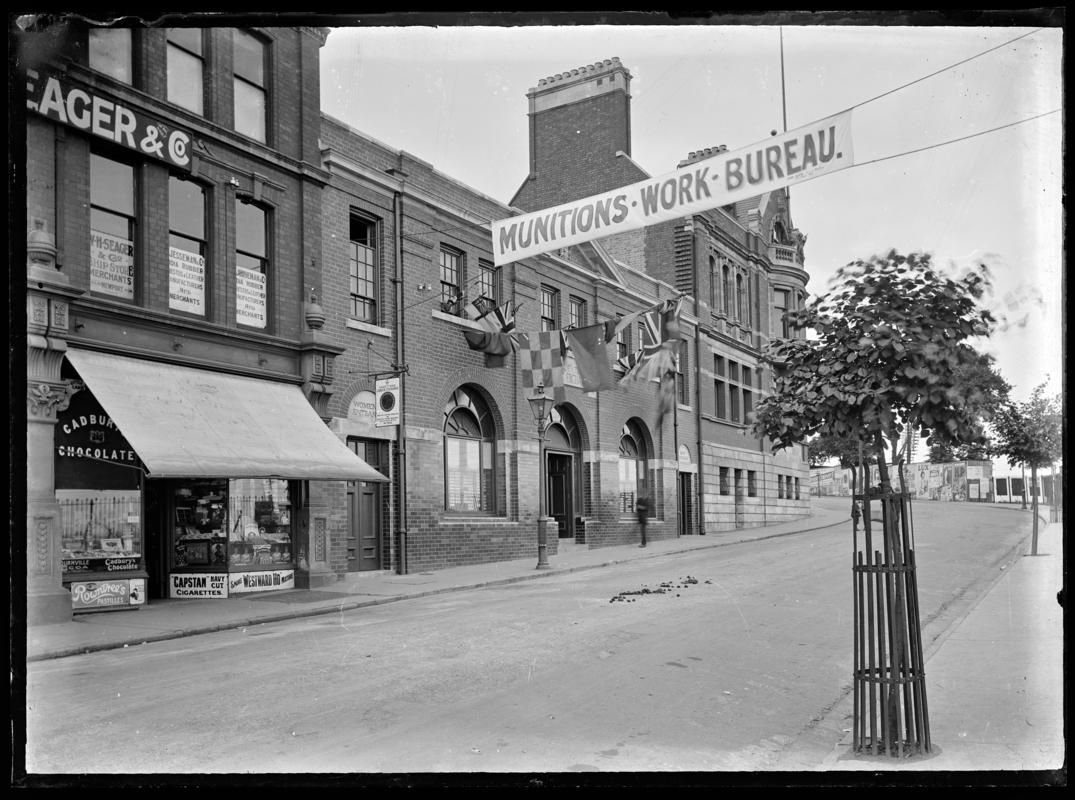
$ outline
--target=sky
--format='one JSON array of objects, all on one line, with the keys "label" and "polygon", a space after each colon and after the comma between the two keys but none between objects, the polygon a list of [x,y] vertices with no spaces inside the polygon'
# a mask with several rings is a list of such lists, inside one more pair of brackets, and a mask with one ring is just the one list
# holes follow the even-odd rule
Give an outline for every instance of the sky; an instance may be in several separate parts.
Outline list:
[{"label": "sky", "polygon": [[632,158],[653,177],[671,172],[690,152],[721,144],[733,150],[767,139],[773,130],[793,129],[851,107],[855,166],[790,188],[792,223],[807,236],[805,256],[811,294],[824,294],[838,266],[890,250],[931,252],[936,263],[957,269],[984,262],[993,274],[993,293],[985,304],[1007,320],[979,349],[996,356],[1000,373],[1013,385],[1012,399],[1025,401],[1035,386],[1045,382],[1051,395],[1062,391],[1062,28],[862,25],[768,25],[448,25],[333,27],[321,54],[322,111],[389,146],[431,163],[437,170],[501,202],[509,203],[527,175],[527,93],[541,78],[617,56],[631,73]]}]

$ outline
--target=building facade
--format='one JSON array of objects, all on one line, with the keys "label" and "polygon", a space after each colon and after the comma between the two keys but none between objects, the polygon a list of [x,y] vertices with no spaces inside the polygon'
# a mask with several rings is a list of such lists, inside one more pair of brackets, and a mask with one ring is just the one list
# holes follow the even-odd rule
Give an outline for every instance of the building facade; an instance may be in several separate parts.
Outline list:
[{"label": "building facade", "polygon": [[333,436],[321,418],[332,393],[333,360],[342,352],[321,332],[321,195],[326,176],[319,170],[319,50],[328,31],[311,28],[193,28],[99,29],[72,20],[35,25],[29,19],[20,40],[20,76],[26,86],[25,139],[27,254],[27,618],[31,623],[71,617],[71,612],[131,607],[159,597],[211,597],[308,585],[311,574],[328,570],[329,554],[320,552],[315,534],[326,526],[347,479],[386,480]]},{"label": "building facade", "polygon": [[[169,599],[312,587],[373,570],[417,571],[538,555],[543,509],[549,557],[569,548],[623,545],[640,540],[635,501],[649,497],[648,539],[720,533],[808,514],[802,452],[775,454],[748,433],[749,414],[770,380],[760,352],[771,336],[789,335],[779,315],[804,299],[803,236],[794,229],[785,192],[495,267],[489,223],[649,177],[630,157],[630,73],[615,59],[540,81],[530,92],[530,172],[511,204],[502,203],[320,112],[318,55],[328,31],[316,28],[95,29],[75,22],[27,29],[20,54],[26,80],[27,374],[27,618],[31,623]],[[626,379],[589,392],[571,350],[544,388],[555,400],[542,438],[530,406],[536,383],[525,368],[525,344],[628,318],[605,349],[619,369],[657,334],[637,316],[665,302],[680,308],[672,403],[662,403],[659,382]]]}]

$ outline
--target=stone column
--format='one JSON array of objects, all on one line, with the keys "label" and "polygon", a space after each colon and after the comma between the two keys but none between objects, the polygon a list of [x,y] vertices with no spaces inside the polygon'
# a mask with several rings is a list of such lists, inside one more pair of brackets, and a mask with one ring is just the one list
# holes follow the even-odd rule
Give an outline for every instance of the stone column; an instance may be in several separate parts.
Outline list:
[{"label": "stone column", "polygon": [[58,411],[66,409],[78,385],[61,379],[61,367],[67,347],[69,299],[81,293],[72,289],[66,276],[54,266],[56,249],[43,221],[36,219],[27,239],[27,317],[26,532],[27,538],[26,609],[28,626],[72,619],[70,594],[62,587],[61,552],[62,538],[60,508],[55,495],[54,464],[54,432]]}]

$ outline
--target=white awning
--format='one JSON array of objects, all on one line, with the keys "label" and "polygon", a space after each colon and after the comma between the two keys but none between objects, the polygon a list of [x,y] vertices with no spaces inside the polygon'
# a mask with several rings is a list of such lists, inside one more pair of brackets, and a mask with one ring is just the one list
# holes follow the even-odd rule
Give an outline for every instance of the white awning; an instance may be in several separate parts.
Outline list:
[{"label": "white awning", "polygon": [[150,477],[274,477],[290,479],[384,481],[388,479],[345,446],[318,416],[298,386],[121,356],[68,348],[67,358],[141,459]]}]

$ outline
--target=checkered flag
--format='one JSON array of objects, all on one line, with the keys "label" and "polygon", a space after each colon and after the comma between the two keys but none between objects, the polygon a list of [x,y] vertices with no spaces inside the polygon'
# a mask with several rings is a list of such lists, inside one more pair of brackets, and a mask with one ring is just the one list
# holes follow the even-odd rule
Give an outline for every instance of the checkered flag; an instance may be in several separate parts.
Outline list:
[{"label": "checkered flag", "polygon": [[564,377],[563,371],[565,346],[562,331],[556,330],[518,334],[524,388],[532,389],[540,382],[557,402],[565,400]]}]

